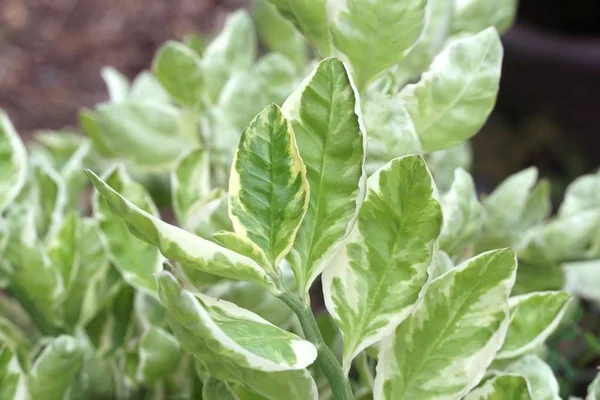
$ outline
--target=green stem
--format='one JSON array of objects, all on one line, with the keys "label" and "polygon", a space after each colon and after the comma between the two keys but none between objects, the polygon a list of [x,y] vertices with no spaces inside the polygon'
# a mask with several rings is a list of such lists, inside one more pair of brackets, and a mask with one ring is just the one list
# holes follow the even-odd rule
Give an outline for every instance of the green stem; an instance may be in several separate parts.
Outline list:
[{"label": "green stem", "polygon": [[316,346],[318,353],[316,364],[322,371],[326,377],[330,385],[335,400],[354,400],[354,396],[350,384],[337,359],[331,350],[326,344],[319,329],[315,318],[308,304],[295,294],[284,288],[278,297],[292,309],[298,318],[306,339]]}]

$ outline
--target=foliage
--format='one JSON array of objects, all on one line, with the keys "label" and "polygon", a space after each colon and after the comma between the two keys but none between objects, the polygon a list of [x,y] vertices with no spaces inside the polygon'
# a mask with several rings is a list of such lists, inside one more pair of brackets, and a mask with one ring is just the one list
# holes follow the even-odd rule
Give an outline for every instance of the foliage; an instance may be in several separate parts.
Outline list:
[{"label": "foliage", "polygon": [[[87,138],[60,132],[46,133],[26,149],[5,114],[0,115],[0,166],[0,286],[0,399],[188,398],[193,399],[556,399],[560,387],[544,355],[544,343],[570,314],[573,295],[599,302],[596,267],[600,256],[600,175],[583,176],[571,185],[557,214],[551,215],[548,182],[538,181],[535,167],[513,175],[487,196],[479,197],[468,169],[471,157],[467,140],[478,132],[494,106],[500,78],[502,48],[497,29],[508,29],[514,16],[515,2],[499,2],[491,13],[485,1],[415,0],[389,1],[262,0],[254,9],[258,29],[244,10],[232,15],[219,35],[205,47],[169,41],[156,53],[151,72],[143,72],[132,82],[112,68],[103,70],[111,100],[81,113],[81,127]],[[310,305],[312,283],[321,278],[327,314],[314,315]],[[83,170],[95,188],[90,201],[82,201],[87,182]],[[172,207],[174,217],[164,222],[159,209]],[[596,399],[598,378],[589,387],[588,399]],[[271,52],[258,56],[257,36]]]}]

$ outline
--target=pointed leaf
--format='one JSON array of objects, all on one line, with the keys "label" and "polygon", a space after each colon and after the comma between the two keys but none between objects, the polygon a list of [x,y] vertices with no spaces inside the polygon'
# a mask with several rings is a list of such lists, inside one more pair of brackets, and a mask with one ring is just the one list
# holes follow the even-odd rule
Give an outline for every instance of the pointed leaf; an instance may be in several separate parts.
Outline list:
[{"label": "pointed leaf", "polygon": [[536,355],[528,355],[519,359],[504,369],[505,373],[521,375],[527,380],[529,387],[532,399],[539,400],[560,400],[559,391],[559,386],[557,381],[550,366]]},{"label": "pointed leaf", "polygon": [[124,75],[114,68],[110,67],[104,67],[101,71],[102,77],[107,87],[109,93],[109,97],[112,102],[119,102],[124,100],[128,97],[129,93],[129,88],[130,84],[128,78]]},{"label": "pointed leaf", "polygon": [[487,381],[480,387],[474,390],[465,397],[464,400],[533,400],[528,388],[527,381],[523,377],[516,375],[502,375],[493,378]]},{"label": "pointed leaf", "polygon": [[455,176],[454,181],[448,193],[443,196],[442,203],[444,218],[444,224],[440,238],[440,248],[452,255],[460,255],[460,253],[472,240],[479,231],[482,223],[482,207],[479,202],[472,177],[467,172],[460,168],[454,171]]},{"label": "pointed leaf", "polygon": [[474,36],[458,39],[450,43],[433,61],[428,71],[424,73],[418,83],[406,86],[400,93],[400,97],[412,119],[423,149],[429,151],[446,149],[454,146],[476,134],[485,122],[495,103],[499,85],[502,56],[502,46],[496,30],[491,27]]},{"label": "pointed leaf", "polygon": [[358,88],[362,91],[371,80],[383,71],[401,61],[420,36],[425,23],[425,8],[427,1],[421,0],[388,1],[384,0],[369,1],[358,0],[347,0],[344,5],[339,5],[331,16],[333,22],[331,28],[334,46],[343,53],[349,61]]},{"label": "pointed leaf", "polygon": [[210,189],[210,168],[208,155],[203,149],[196,149],[184,154],[177,162],[171,171],[170,178],[173,208],[177,218],[181,222],[185,221],[187,215],[193,204],[208,194]]},{"label": "pointed leaf", "polygon": [[251,122],[242,135],[232,168],[229,184],[229,213],[235,230],[238,235],[247,237],[263,250],[271,264],[271,268],[276,269],[280,261],[290,250],[307,208],[309,197],[309,191],[305,168],[298,152],[291,124],[285,119],[276,104],[268,107]]},{"label": "pointed leaf", "polygon": [[309,206],[297,235],[289,260],[295,274],[299,292],[303,294],[307,293],[312,283],[328,265],[343,239],[351,230],[364,194],[365,178],[363,169],[365,140],[360,121],[359,100],[343,63],[331,57],[321,62],[316,69],[288,99],[281,110],[292,123],[299,151],[307,171],[307,178],[310,188]]},{"label": "pointed leaf", "polygon": [[307,47],[304,39],[291,22],[281,16],[274,5],[270,4],[269,0],[259,0],[255,2],[253,10],[253,15],[256,22],[257,29],[260,40],[271,52],[279,52],[287,56],[299,68],[303,68],[308,60]]},{"label": "pointed leaf", "polygon": [[492,2],[484,0],[455,0],[454,5],[452,30],[455,32],[477,32],[490,26],[495,26],[498,31],[502,33],[509,29],[512,25],[514,21],[517,8],[517,0],[500,0]]},{"label": "pointed leaf", "polygon": [[204,77],[201,64],[201,60],[193,50],[182,44],[174,41],[167,41],[157,52],[154,58],[152,67],[154,74],[165,90],[168,93],[176,100],[183,105],[189,107],[196,107],[201,103]]},{"label": "pointed leaf", "polygon": [[558,213],[559,217],[569,217],[581,212],[600,208],[600,170],[595,174],[589,174],[581,176],[570,184],[567,189]]},{"label": "pointed leaf", "polygon": [[[256,315],[231,303],[197,293],[196,296],[182,288],[173,275],[163,270],[157,276],[160,288],[160,299],[167,309],[172,320],[170,324],[176,336],[186,350],[186,335],[193,334],[198,347],[210,346],[213,352],[244,367],[265,371],[280,371],[301,369],[311,364],[316,357],[316,349],[312,344],[296,336],[273,325]],[[202,359],[202,354],[191,351],[197,357]]]},{"label": "pointed leaf", "polygon": [[253,281],[270,289],[274,289],[273,283],[263,270],[254,261],[192,234],[184,230],[168,224],[154,217],[127,200],[91,171],[87,170],[86,173],[96,188],[111,206],[110,210],[125,221],[130,231],[139,238],[159,248],[165,257],[181,263],[190,268],[234,279]]},{"label": "pointed leaf", "polygon": [[480,255],[467,261],[431,282],[429,287],[409,318],[399,325],[394,334],[383,340],[380,348],[374,392],[375,398],[401,400],[407,399],[438,398],[458,399],[467,394],[481,379],[504,340],[509,320],[507,302],[516,274],[516,259],[514,253],[508,250],[497,250]]},{"label": "pointed leaf", "polygon": [[[96,191],[93,202],[95,216],[98,220],[111,261],[121,272],[125,281],[138,289],[151,293],[156,293],[157,287],[153,274],[161,269],[163,258],[158,250],[153,245],[132,237],[126,222],[112,212],[112,205]],[[123,193],[132,202],[151,215],[158,216],[158,211],[150,196],[142,185],[132,180],[123,167],[119,166],[107,172],[104,178],[108,185]]]},{"label": "pointed leaf", "polygon": [[344,340],[344,366],[348,368],[351,362],[362,350],[380,340],[408,316],[417,300],[420,292],[428,277],[427,271],[432,259],[436,240],[441,230],[442,216],[432,178],[422,158],[417,156],[407,156],[393,160],[369,178],[366,198],[360,210],[357,223],[347,240],[344,249],[323,274],[323,287],[327,308],[341,330]]},{"label": "pointed leaf", "polygon": [[224,232],[219,232],[213,235],[213,239],[219,244],[237,253],[245,256],[255,261],[259,265],[269,265],[269,262],[265,253],[253,242],[245,236],[241,236],[233,232]]},{"label": "pointed leaf", "polygon": [[135,100],[154,101],[160,103],[169,103],[171,99],[162,87],[158,80],[148,71],[143,71],[137,75],[132,84],[129,99]]},{"label": "pointed leaf", "polygon": [[14,128],[7,115],[0,109],[0,182],[0,212],[6,208],[15,198],[24,186],[27,175],[27,152],[20,138]]},{"label": "pointed leaf", "polygon": [[281,15],[290,20],[300,32],[302,32],[308,42],[317,49],[322,56],[328,56],[331,52],[331,42],[327,17],[327,0],[269,0],[272,4],[276,6]]},{"label": "pointed leaf", "polygon": [[139,359],[139,363],[136,372],[136,381],[151,384],[157,380],[166,376],[175,368],[179,360],[180,353],[179,344],[175,338],[169,332],[157,327],[150,327],[141,337],[138,351]]},{"label": "pointed leaf", "polygon": [[510,323],[505,341],[496,357],[500,359],[509,358],[515,358],[533,350],[547,339],[555,330],[565,314],[570,297],[568,293],[561,291],[551,292],[547,291],[512,297],[508,300],[511,317]]},{"label": "pointed leaf", "polygon": [[29,375],[28,384],[32,400],[62,400],[64,395],[72,381],[82,366],[83,358],[82,350],[74,337],[61,335],[51,341],[49,345],[43,350],[36,360]]},{"label": "pointed leaf", "polygon": [[235,71],[246,70],[251,66],[255,59],[257,50],[256,35],[251,18],[245,10],[238,10],[230,15],[227,19],[225,25],[216,38],[209,44],[204,53],[202,63],[205,73],[205,81],[207,94],[209,99],[213,100],[217,98],[219,93],[227,81]]}]

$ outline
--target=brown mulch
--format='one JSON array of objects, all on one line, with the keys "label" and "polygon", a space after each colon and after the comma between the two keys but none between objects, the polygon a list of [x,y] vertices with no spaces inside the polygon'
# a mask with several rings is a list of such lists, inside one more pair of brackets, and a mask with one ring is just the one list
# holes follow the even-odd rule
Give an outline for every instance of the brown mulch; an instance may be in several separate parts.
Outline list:
[{"label": "brown mulch", "polygon": [[57,129],[77,123],[77,113],[80,108],[105,100],[108,95],[98,71],[105,65],[113,66],[130,77],[149,67],[155,50],[166,40],[198,32],[211,35],[221,27],[228,12],[247,4],[249,0],[0,0],[0,107],[7,112],[21,135],[28,137],[38,129]]}]

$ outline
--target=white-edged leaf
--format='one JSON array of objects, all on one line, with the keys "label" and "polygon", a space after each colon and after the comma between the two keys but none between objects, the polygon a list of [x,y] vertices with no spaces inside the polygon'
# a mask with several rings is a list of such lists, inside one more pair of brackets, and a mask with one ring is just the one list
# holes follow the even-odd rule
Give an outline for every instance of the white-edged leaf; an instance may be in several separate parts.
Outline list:
[{"label": "white-edged leaf", "polygon": [[452,26],[452,30],[457,33],[468,32],[474,33],[491,26],[495,26],[498,31],[502,33],[510,28],[514,21],[517,9],[518,0],[497,0],[493,1],[485,0],[454,0],[454,4]]},{"label": "white-edged leaf", "polygon": [[[96,190],[93,199],[94,216],[98,219],[108,253],[112,262],[121,272],[125,281],[137,289],[156,294],[157,286],[153,274],[161,269],[163,258],[155,246],[132,236],[126,222],[113,212],[112,205]],[[134,204],[156,218],[159,214],[157,208],[145,188],[130,177],[123,166],[120,165],[107,171],[104,176],[104,180],[110,187],[126,196]]]},{"label": "white-edged leaf", "polygon": [[531,396],[526,379],[524,377],[516,375],[499,375],[488,380],[482,385],[467,395],[463,400],[534,400]]},{"label": "white-edged leaf", "polygon": [[272,4],[276,6],[281,15],[290,20],[299,31],[302,32],[308,42],[316,48],[322,56],[329,56],[331,53],[331,41],[327,15],[328,13],[327,7],[329,5],[327,0],[269,0]]},{"label": "white-edged leaf", "polygon": [[564,264],[563,268],[565,276],[565,280],[564,289],[569,292],[581,298],[595,302],[600,302],[600,290],[597,289],[600,287],[600,260],[591,260],[589,261],[570,262]]},{"label": "white-edged leaf", "polygon": [[600,399],[600,374],[598,374],[588,387],[587,394],[585,400],[596,400]]},{"label": "white-edged leaf", "polygon": [[323,289],[327,308],[341,330],[344,340],[343,361],[345,368],[349,368],[351,361],[364,349],[380,340],[408,316],[428,278],[428,268],[431,262],[442,223],[441,207],[437,200],[437,192],[424,160],[418,156],[408,156],[392,160],[368,179],[367,195],[361,207],[355,227],[330,267],[323,274]]},{"label": "white-edged leaf", "polygon": [[465,141],[458,145],[449,149],[432,152],[425,155],[427,163],[434,177],[437,186],[440,193],[444,193],[448,191],[454,181],[456,168],[461,168],[468,172],[471,169],[473,161],[473,152],[472,147],[469,141]]},{"label": "white-edged leaf", "polygon": [[499,83],[503,49],[496,29],[489,28],[473,36],[454,40],[434,59],[430,67],[422,76],[418,83],[406,86],[399,95],[412,120],[423,150],[428,151],[442,150],[453,147],[476,134],[483,125],[495,104]]},{"label": "white-edged leaf", "polygon": [[507,300],[515,280],[517,263],[514,252],[507,250],[498,250],[482,254],[467,261],[432,281],[410,316],[398,326],[393,334],[383,340],[380,346],[374,392],[376,399],[402,400],[431,398],[457,399],[467,394],[481,379],[503,343],[509,323],[509,316]]},{"label": "white-edged leaf", "polygon": [[345,56],[351,66],[352,74],[357,83],[357,87],[362,91],[370,81],[383,71],[401,61],[420,36],[425,24],[425,11],[427,0],[405,0],[401,1],[373,0],[369,1],[361,0],[347,0],[343,2],[338,2],[330,7],[331,29],[334,46]]},{"label": "white-edged leaf", "polygon": [[5,344],[0,339],[0,399],[13,400],[25,400],[30,399],[27,386],[26,376],[19,363],[19,361],[13,349]]},{"label": "white-edged leaf", "polygon": [[581,176],[572,182],[568,187],[558,213],[559,217],[569,217],[581,212],[600,208],[600,170],[595,174],[589,174]]},{"label": "white-edged leaf", "polygon": [[366,178],[364,173],[365,139],[360,118],[360,101],[345,67],[340,60],[330,58],[321,62],[313,72],[282,106],[283,113],[292,123],[298,148],[307,172],[306,177],[311,190],[308,208],[296,237],[296,241],[288,258],[296,276],[298,291],[304,295],[321,272],[327,267],[342,241],[351,229],[363,198]]},{"label": "white-edged leaf", "polygon": [[210,189],[210,168],[208,155],[203,149],[195,149],[184,154],[176,163],[171,172],[170,179],[173,209],[178,220],[181,224],[185,221],[191,207],[209,193]]},{"label": "white-edged leaf", "polygon": [[158,49],[154,58],[152,68],[154,74],[166,92],[183,105],[189,107],[196,107],[202,103],[202,92],[204,84],[204,79],[201,60],[193,50],[182,44],[174,41],[168,41]]},{"label": "white-edged leaf", "polygon": [[561,291],[549,291],[545,292],[537,292],[509,298],[510,322],[506,338],[496,357],[498,359],[515,358],[533,350],[547,339],[557,327],[565,313],[571,296],[567,292]]},{"label": "white-edged leaf", "polygon": [[175,226],[167,224],[131,203],[91,171],[87,170],[86,173],[96,188],[111,206],[110,210],[125,221],[131,233],[143,240],[159,248],[163,255],[171,260],[179,262],[190,268],[233,279],[253,281],[274,291],[274,284],[262,268],[249,258],[242,256]]},{"label": "white-edged leaf", "polygon": [[109,97],[112,102],[119,102],[124,100],[128,97],[130,85],[129,80],[127,77],[113,67],[104,67],[101,71],[101,75],[108,89]]},{"label": "white-edged leaf", "polygon": [[527,380],[531,394],[532,399],[539,400],[560,400],[558,383],[549,365],[536,355],[527,355],[512,363],[503,369],[503,373],[522,375]]},{"label": "white-edged leaf", "polygon": [[151,326],[141,335],[138,351],[139,362],[136,371],[136,381],[151,384],[163,377],[168,375],[176,366],[179,360],[180,353],[179,344],[173,335],[163,329]]},{"label": "white-edged leaf", "polygon": [[243,132],[234,160],[229,181],[229,213],[234,229],[237,234],[248,238],[258,246],[266,255],[270,263],[269,270],[276,270],[280,262],[292,248],[294,240],[308,206],[309,196],[309,187],[306,177],[306,169],[299,154],[291,124],[282,114],[278,106],[271,105],[258,115]]},{"label": "white-edged leaf", "polygon": [[460,255],[460,253],[471,241],[480,230],[482,223],[482,207],[478,200],[477,194],[473,180],[469,173],[458,167],[454,173],[454,181],[450,189],[442,198],[442,207],[444,218],[444,224],[440,238],[440,248],[452,255]]},{"label": "white-edged leaf", "polygon": [[[168,272],[164,271],[157,274],[160,290],[160,299],[167,309],[170,318],[169,322],[173,331],[183,348],[202,360],[203,355],[193,350],[194,346],[208,346],[215,353],[227,360],[232,361],[243,367],[265,371],[281,371],[302,369],[311,364],[316,358],[316,348],[310,343],[271,324],[257,315],[234,304],[198,293],[194,295],[180,286],[175,277]],[[195,343],[188,343],[187,337],[191,333],[195,339]]]}]

